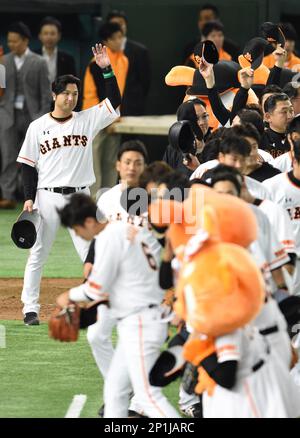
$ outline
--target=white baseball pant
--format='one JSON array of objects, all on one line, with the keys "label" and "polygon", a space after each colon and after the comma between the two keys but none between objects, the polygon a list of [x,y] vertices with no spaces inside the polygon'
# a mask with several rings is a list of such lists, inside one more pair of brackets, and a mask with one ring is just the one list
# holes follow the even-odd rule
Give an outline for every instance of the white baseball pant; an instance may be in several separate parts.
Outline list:
[{"label": "white baseball pant", "polygon": [[[34,208],[37,208],[42,218],[41,224],[37,234],[37,239],[33,247],[31,248],[29,257],[25,268],[24,281],[21,299],[24,304],[23,313],[34,312],[39,313],[40,306],[39,303],[40,285],[43,267],[46,262],[59,227],[61,221],[55,208],[63,208],[72,195],[65,195],[48,191],[40,188],[37,192]],[[74,230],[69,230],[72,239],[75,247],[83,262],[86,258],[90,243],[75,235]],[[77,193],[91,194],[87,188]]]},{"label": "white baseball pant", "polygon": [[160,322],[161,316],[161,312],[159,307],[147,308],[140,312],[129,316],[119,321],[117,325],[118,337],[118,341],[108,373],[105,380],[104,393],[105,410],[104,415],[105,418],[126,418],[129,402],[129,395],[132,388],[145,415],[151,418],[180,418],[179,414],[162,393],[162,389],[158,387],[154,387],[150,385],[148,376],[151,369],[160,353],[160,349],[167,336],[167,323]]},{"label": "white baseball pant", "polygon": [[[112,333],[113,329],[117,324],[117,319],[113,317],[110,309],[105,305],[99,305],[97,309],[97,317],[98,319],[96,323],[89,326],[87,330],[87,339],[90,345],[92,352],[94,358],[98,368],[104,379],[106,378],[114,353],[114,350],[112,342]],[[142,414],[142,410],[135,395],[131,400],[129,409]]]}]

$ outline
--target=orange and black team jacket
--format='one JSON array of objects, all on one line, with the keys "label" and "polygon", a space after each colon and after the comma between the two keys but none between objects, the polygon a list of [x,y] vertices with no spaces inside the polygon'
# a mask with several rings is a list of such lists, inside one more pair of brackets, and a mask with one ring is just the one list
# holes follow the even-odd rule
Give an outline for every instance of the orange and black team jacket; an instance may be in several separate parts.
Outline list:
[{"label": "orange and black team jacket", "polygon": [[[100,69],[93,58],[86,69],[84,78],[82,110],[87,109],[95,105],[107,97],[105,87],[105,80]],[[123,97],[125,88],[129,65],[128,59],[123,52],[113,52],[107,47],[107,52],[110,59],[112,68],[116,77],[121,96]],[[122,103],[121,105],[121,113],[122,111]]]}]

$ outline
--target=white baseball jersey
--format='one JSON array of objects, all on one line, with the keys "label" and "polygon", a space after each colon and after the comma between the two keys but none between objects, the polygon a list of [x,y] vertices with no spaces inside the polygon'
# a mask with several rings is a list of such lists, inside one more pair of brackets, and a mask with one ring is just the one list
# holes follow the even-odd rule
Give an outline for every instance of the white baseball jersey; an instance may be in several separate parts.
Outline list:
[{"label": "white baseball jersey", "polygon": [[[278,239],[267,217],[258,207],[251,205],[251,208],[256,217],[258,225],[258,239],[249,246],[250,250],[260,268],[265,267],[273,270],[278,268],[289,262],[289,257],[285,249]],[[268,283],[271,287],[271,291],[275,292],[277,288],[272,278]]]},{"label": "white baseball jersey", "polygon": [[[277,290],[277,289],[270,270],[270,263],[268,259],[270,255],[274,257],[274,250],[271,250],[272,245],[270,245],[269,240],[272,236],[272,228],[271,231],[271,235],[260,225],[262,221],[256,215],[259,225],[259,231],[258,240],[254,241],[250,246],[249,249],[257,265],[261,270],[265,283],[266,300],[260,312],[253,322],[253,325],[260,330],[264,330],[272,328],[277,328],[277,330],[266,335],[267,340],[271,348],[271,352],[274,356],[277,362],[281,361],[288,370],[291,362],[291,351],[290,340],[287,331],[287,324],[285,319],[276,302],[272,297],[272,293]],[[285,258],[281,259],[275,255],[275,262],[277,265],[287,260]],[[279,248],[280,246],[279,242],[275,243],[276,237],[273,233],[273,236],[275,247]],[[256,213],[260,213],[260,209],[254,209]],[[280,254],[280,249],[278,251]]]},{"label": "white baseball jersey", "polygon": [[207,171],[219,165],[221,163],[216,159],[212,160],[210,160],[204,163],[200,164],[197,168],[193,173],[190,178],[191,179],[202,178],[203,174]]},{"label": "white baseball jersey", "polygon": [[288,172],[292,170],[292,163],[291,152],[289,151],[275,158],[274,161],[273,166],[280,170],[282,172]]},{"label": "white baseball jersey", "polygon": [[259,206],[259,209],[263,211],[268,218],[275,233],[279,241],[283,246],[287,252],[291,253],[295,252],[295,239],[293,227],[290,217],[286,210],[280,205],[268,199],[264,199]]},{"label": "white baseball jersey", "polygon": [[[270,199],[270,196],[267,189],[261,183],[250,177],[246,176],[244,176],[246,185],[251,195],[255,197],[255,198],[264,199]],[[214,168],[220,164],[219,160],[214,159],[216,160],[211,160],[201,164],[194,172],[189,179],[202,178],[203,174],[207,171]]]},{"label": "white baseball jersey", "polygon": [[295,245],[298,256],[300,255],[300,187],[296,186],[290,179],[287,172],[282,174],[279,174],[263,182],[263,184],[268,188],[274,202],[280,205],[286,209],[292,221],[295,239]]},{"label": "white baseball jersey", "polygon": [[264,161],[272,165],[274,165],[274,159],[270,153],[264,150],[260,149],[258,149],[258,153]]},{"label": "white baseball jersey", "polygon": [[129,215],[127,211],[123,208],[120,202],[121,197],[123,190],[122,183],[116,185],[110,189],[104,192],[100,197],[97,202],[97,206],[99,209],[105,216],[109,222],[113,222],[120,221],[127,222],[133,224],[137,226],[142,226],[151,229],[150,225],[148,221],[148,213],[146,212],[139,216]]},{"label": "white baseball jersey", "polygon": [[[122,222],[108,224],[103,231],[98,234],[95,245],[95,260],[92,271],[86,283],[70,290],[70,298],[75,297],[80,293],[93,300],[100,300],[104,292],[109,294],[110,307],[115,318],[122,318],[146,308],[150,305],[160,305],[163,298],[164,292],[159,286],[158,278],[160,258],[160,247],[150,233],[143,233],[143,228],[138,228]],[[133,232],[135,236],[128,237]]]},{"label": "white baseball jersey", "polygon": [[55,119],[48,113],[31,123],[27,131],[26,136],[20,151],[17,161],[37,168],[38,174],[38,188],[67,187],[76,187],[89,186],[95,182],[95,177],[93,169],[92,141],[98,132],[108,126],[120,116],[119,112],[114,110],[109,100],[105,99],[104,101],[86,110],[72,113],[72,117],[64,122],[60,122]]},{"label": "white baseball jersey", "polygon": [[203,418],[289,418],[296,417],[300,414],[299,397],[299,391],[293,383],[288,370],[280,364],[276,364],[275,357],[267,353],[265,339],[258,333],[257,329],[250,326],[246,326],[226,335],[218,337],[215,342],[217,355],[219,363],[235,359],[238,363],[236,381],[234,387],[229,390],[218,385],[217,384],[211,397],[204,391],[203,398]]}]

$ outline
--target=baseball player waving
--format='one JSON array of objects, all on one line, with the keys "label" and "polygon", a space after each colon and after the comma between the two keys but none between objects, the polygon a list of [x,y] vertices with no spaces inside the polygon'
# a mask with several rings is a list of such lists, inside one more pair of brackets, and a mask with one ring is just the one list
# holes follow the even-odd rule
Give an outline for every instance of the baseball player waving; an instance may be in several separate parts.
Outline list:
[{"label": "baseball player waving", "polygon": [[[24,321],[25,325],[38,325],[39,301],[40,284],[43,266],[46,261],[60,224],[57,208],[63,208],[73,192],[80,192],[89,194],[89,186],[93,184],[95,180],[92,156],[92,142],[97,133],[109,125],[120,116],[118,109],[121,102],[120,92],[105,47],[97,43],[92,49],[96,62],[99,67],[99,74],[103,74],[105,81],[107,98],[98,104],[84,111],[78,112],[73,111],[77,104],[80,87],[80,80],[72,75],[60,76],[52,85],[54,108],[53,112],[44,115],[30,124],[23,144],[17,159],[22,165],[25,198],[24,209],[31,212],[34,207],[38,209],[42,219],[42,225],[39,229],[36,242],[30,252],[25,271],[22,295]],[[69,230],[76,249],[81,259],[85,260],[89,244]]]}]

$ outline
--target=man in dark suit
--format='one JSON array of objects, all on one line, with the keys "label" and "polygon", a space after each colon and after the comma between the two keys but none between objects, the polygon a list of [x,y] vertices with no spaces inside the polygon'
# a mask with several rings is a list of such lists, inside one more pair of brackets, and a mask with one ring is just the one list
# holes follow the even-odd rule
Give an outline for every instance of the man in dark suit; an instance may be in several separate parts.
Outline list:
[{"label": "man in dark suit", "polygon": [[108,15],[106,21],[118,23],[122,30],[124,37],[123,50],[129,61],[129,66],[126,83],[124,94],[122,100],[121,112],[122,116],[128,116],[141,115],[145,113],[146,99],[149,91],[151,79],[150,60],[148,50],[145,46],[140,43],[127,38],[127,29],[128,19],[123,11],[112,10]]},{"label": "man in dark suit", "polygon": [[16,204],[15,199],[18,181],[18,170],[16,159],[23,142],[28,127],[31,122],[46,113],[50,110],[51,92],[50,83],[47,73],[47,66],[42,57],[32,52],[28,47],[30,38],[31,37],[29,28],[23,22],[16,22],[9,26],[7,37],[7,44],[11,53],[4,56],[2,61],[5,67],[6,75],[6,86],[3,95],[0,99],[0,113],[1,163],[0,184],[2,192],[2,199],[0,201],[0,208],[15,208]]},{"label": "man in dark suit", "polygon": [[[205,4],[198,10],[198,18],[197,25],[199,32],[199,36],[189,43],[187,45],[184,50],[184,57],[183,61],[185,63],[192,53],[195,46],[201,39],[202,31],[204,27],[207,22],[216,21],[220,21],[220,16],[218,8],[212,4]],[[237,61],[237,59],[240,54],[240,50],[237,44],[229,38],[225,37],[223,45],[223,49],[232,57],[232,60]]]},{"label": "man in dark suit", "polygon": [[76,70],[74,57],[58,49],[57,45],[61,38],[62,32],[61,23],[56,18],[48,16],[42,20],[40,25],[39,38],[43,47],[35,52],[43,56],[47,63],[49,74],[49,78],[51,83],[55,81],[58,76],[69,74],[76,76]]}]

